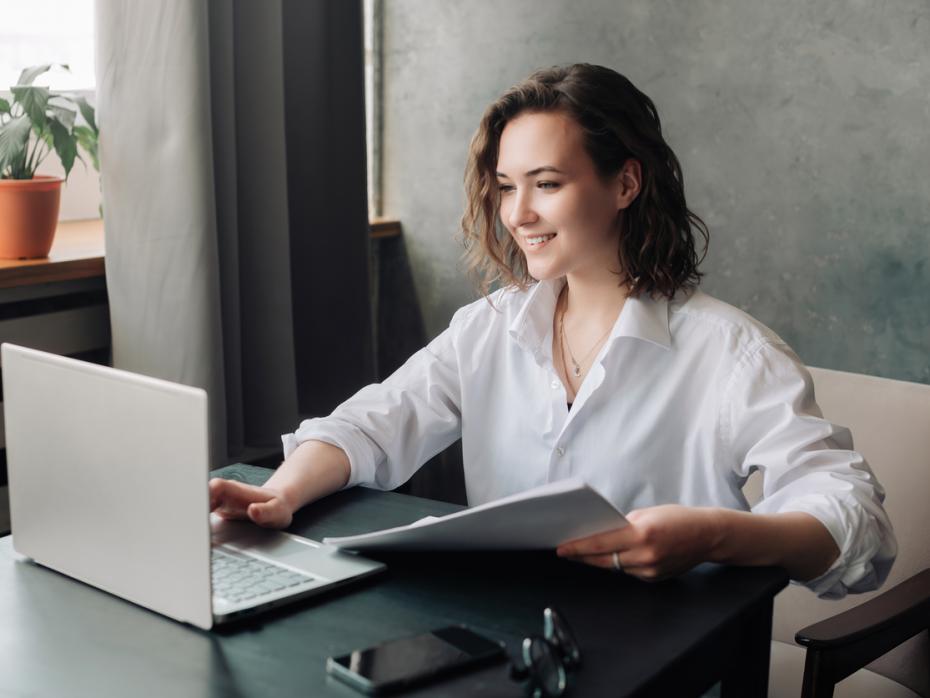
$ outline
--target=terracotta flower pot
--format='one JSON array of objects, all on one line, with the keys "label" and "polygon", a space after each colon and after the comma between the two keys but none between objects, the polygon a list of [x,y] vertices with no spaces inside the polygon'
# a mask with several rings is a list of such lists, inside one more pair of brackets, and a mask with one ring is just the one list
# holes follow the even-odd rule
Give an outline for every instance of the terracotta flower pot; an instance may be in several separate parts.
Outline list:
[{"label": "terracotta flower pot", "polygon": [[64,178],[38,175],[29,180],[0,179],[0,258],[7,259],[39,258],[47,257],[57,228],[61,189]]}]

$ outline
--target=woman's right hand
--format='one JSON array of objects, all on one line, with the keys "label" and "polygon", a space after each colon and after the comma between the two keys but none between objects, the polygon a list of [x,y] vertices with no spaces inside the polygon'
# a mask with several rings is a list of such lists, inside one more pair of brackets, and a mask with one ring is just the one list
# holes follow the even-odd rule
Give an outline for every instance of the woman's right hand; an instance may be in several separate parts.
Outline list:
[{"label": "woman's right hand", "polygon": [[285,528],[290,525],[294,511],[287,502],[282,491],[274,488],[256,486],[236,481],[213,477],[209,482],[210,510],[225,519],[248,519],[261,526],[269,528]]}]

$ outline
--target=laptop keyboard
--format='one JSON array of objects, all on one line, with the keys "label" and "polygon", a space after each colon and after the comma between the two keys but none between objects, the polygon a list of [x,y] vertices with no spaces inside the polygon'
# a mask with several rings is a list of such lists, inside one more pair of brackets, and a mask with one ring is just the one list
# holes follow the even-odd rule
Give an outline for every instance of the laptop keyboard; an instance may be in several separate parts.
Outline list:
[{"label": "laptop keyboard", "polygon": [[213,596],[235,603],[247,600],[316,580],[313,576],[291,570],[287,568],[249,556],[217,548],[212,548],[211,559],[213,592]]}]

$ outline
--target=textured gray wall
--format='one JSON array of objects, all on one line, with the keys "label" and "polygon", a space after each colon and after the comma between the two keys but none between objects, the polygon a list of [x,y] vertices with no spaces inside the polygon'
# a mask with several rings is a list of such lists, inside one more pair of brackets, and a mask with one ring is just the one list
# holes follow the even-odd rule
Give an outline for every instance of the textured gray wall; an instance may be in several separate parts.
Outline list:
[{"label": "textured gray wall", "polygon": [[656,101],[668,140],[682,161],[689,204],[711,227],[711,249],[704,266],[706,291],[746,310],[779,332],[809,364],[930,383],[930,4],[925,0],[883,2],[819,0],[746,1],[471,0],[386,0],[384,34],[384,142],[385,212],[402,220],[429,336],[441,331],[456,308],[475,297],[459,263],[461,249],[455,240],[463,198],[461,181],[468,141],[486,104],[505,88],[538,67],[581,61],[604,64],[624,73]]}]

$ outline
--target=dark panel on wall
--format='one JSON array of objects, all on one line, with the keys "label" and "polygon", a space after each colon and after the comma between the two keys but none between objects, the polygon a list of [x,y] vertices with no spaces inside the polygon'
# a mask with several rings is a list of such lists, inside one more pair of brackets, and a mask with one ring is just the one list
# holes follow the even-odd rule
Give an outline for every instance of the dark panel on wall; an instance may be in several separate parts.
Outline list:
[{"label": "dark panel on wall", "polygon": [[299,407],[302,414],[324,414],[356,390],[374,379],[370,314],[368,225],[364,98],[363,28],[361,2],[340,0],[284,0],[282,7],[293,315]]}]

